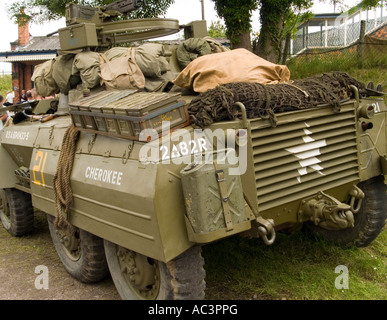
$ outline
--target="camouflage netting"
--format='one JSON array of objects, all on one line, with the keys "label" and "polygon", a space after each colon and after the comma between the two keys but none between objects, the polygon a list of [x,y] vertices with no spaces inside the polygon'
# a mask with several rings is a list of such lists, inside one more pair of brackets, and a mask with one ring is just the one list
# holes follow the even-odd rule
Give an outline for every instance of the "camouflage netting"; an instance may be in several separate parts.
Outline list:
[{"label": "camouflage netting", "polygon": [[191,123],[202,128],[209,125],[214,122],[232,120],[238,116],[239,109],[234,106],[236,102],[242,102],[246,108],[248,118],[258,118],[269,119],[273,127],[276,125],[276,113],[295,110],[314,108],[326,104],[331,105],[334,111],[338,112],[342,101],[352,97],[353,93],[349,85],[353,85],[359,89],[364,89],[364,84],[351,77],[347,74],[342,72],[330,72],[318,76],[314,76],[299,80],[295,80],[291,82],[266,85],[258,83],[237,82],[220,85],[199,95],[192,100],[188,107],[188,111],[191,119]]}]

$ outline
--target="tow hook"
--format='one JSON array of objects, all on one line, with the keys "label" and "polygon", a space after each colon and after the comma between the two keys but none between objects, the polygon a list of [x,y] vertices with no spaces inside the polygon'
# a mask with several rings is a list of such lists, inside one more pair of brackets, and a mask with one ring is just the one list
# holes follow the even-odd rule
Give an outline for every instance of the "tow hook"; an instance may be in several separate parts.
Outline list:
[{"label": "tow hook", "polygon": [[272,245],[274,242],[276,238],[276,234],[274,226],[274,221],[271,219],[265,219],[261,217],[256,218],[256,220],[258,224],[258,228],[257,228],[259,236],[262,237],[263,241],[266,245]]},{"label": "tow hook", "polygon": [[349,204],[340,202],[332,196],[328,195],[321,191],[319,192],[312,198],[303,200],[299,211],[299,215],[302,216],[303,220],[311,220],[317,227],[317,225],[329,230],[346,229],[344,228],[354,227],[354,214],[358,213],[361,207],[364,194],[357,186],[354,186],[350,192],[351,200],[350,198]]}]

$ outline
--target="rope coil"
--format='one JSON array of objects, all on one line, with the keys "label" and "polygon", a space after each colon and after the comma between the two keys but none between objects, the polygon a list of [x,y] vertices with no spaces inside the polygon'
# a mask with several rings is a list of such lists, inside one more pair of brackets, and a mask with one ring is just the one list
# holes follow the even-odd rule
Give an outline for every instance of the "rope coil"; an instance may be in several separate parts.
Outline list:
[{"label": "rope coil", "polygon": [[54,223],[56,228],[64,231],[70,235],[74,234],[75,228],[69,221],[70,207],[73,200],[70,180],[76,148],[76,143],[80,132],[72,124],[65,132],[59,157],[57,166],[57,170],[53,180],[53,186],[55,197],[55,202],[57,215]]}]

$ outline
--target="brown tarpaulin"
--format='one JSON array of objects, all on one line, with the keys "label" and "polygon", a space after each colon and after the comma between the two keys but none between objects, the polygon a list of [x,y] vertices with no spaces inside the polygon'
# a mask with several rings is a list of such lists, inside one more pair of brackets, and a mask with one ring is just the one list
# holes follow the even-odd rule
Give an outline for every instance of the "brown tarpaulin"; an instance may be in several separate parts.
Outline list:
[{"label": "brown tarpaulin", "polygon": [[185,68],[181,72],[174,81],[174,84],[184,88],[189,88],[197,92],[201,93],[214,88],[220,84],[235,82],[249,82],[267,84],[274,84],[289,81],[290,77],[290,72],[287,66],[274,64],[256,55],[245,49],[237,49],[228,51],[201,56],[194,60]]}]

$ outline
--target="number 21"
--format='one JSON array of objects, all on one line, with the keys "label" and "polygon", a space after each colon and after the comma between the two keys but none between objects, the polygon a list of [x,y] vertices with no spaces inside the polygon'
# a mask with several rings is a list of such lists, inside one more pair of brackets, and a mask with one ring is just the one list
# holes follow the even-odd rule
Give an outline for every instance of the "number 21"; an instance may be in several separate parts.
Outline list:
[{"label": "number 21", "polygon": [[[47,157],[47,152],[39,151],[37,151],[35,159],[36,163],[36,164],[33,168],[33,183],[37,185],[41,185],[44,187],[45,187],[45,183],[43,173]],[[38,173],[40,173],[40,177],[39,178]]]}]

